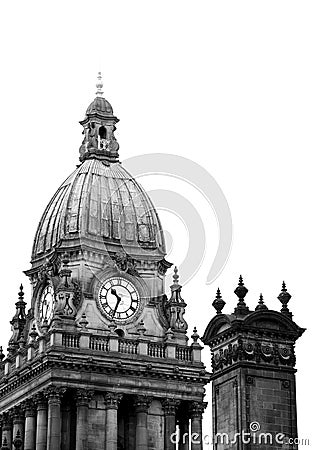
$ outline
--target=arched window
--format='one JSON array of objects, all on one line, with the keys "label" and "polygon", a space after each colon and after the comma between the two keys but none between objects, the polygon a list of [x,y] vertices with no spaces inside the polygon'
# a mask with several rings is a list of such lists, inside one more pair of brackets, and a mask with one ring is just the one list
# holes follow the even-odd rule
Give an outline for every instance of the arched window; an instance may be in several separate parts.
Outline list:
[{"label": "arched window", "polygon": [[106,128],[103,126],[102,125],[99,129],[99,135],[100,139],[106,139]]}]

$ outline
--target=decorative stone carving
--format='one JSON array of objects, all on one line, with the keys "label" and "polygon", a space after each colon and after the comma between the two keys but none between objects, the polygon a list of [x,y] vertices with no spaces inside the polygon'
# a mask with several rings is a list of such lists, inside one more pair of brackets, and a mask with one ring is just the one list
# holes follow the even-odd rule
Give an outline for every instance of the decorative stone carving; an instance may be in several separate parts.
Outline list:
[{"label": "decorative stone carving", "polygon": [[184,318],[186,304],[181,296],[181,292],[182,286],[178,283],[179,279],[178,271],[177,267],[174,268],[173,283],[171,286],[171,297],[168,301],[165,306],[166,310],[166,314],[168,318],[171,330],[174,332],[182,333],[186,333],[188,327],[187,323]]},{"label": "decorative stone carving", "polygon": [[69,260],[69,256],[64,253],[62,261],[62,267],[59,275],[61,279],[56,289],[56,305],[54,311],[54,316],[60,316],[75,317],[77,312],[77,307],[79,303],[80,297],[80,293],[78,284],[74,282],[71,278],[71,271],[68,266]]},{"label": "decorative stone carving", "polygon": [[283,380],[282,383],[282,388],[285,389],[289,390],[291,386],[291,384],[289,380]]},{"label": "decorative stone carving", "polygon": [[34,404],[37,408],[38,410],[42,409],[46,409],[47,405],[47,397],[45,394],[45,392],[39,392],[41,393],[37,393],[33,398]]},{"label": "decorative stone carving", "polygon": [[94,394],[93,391],[84,389],[77,389],[75,394],[76,404],[78,406],[88,406]]},{"label": "decorative stone carving", "polygon": [[88,127],[86,131],[86,146],[87,150],[97,150],[98,148],[98,138],[96,126],[94,122],[92,122],[92,123],[88,125]]},{"label": "decorative stone carving", "polygon": [[288,306],[287,306],[291,298],[291,296],[286,287],[286,283],[283,281],[282,285],[282,289],[280,295],[279,293],[278,300],[282,303],[282,307],[281,312],[291,319],[293,315],[292,314],[289,310]]},{"label": "decorative stone carving", "polygon": [[190,403],[189,408],[190,417],[193,419],[194,418],[202,418],[203,413],[207,405],[207,403],[205,402],[195,402],[195,401]]},{"label": "decorative stone carving", "polygon": [[66,388],[52,385],[50,385],[44,392],[45,395],[48,400],[49,403],[55,403],[60,404],[63,396],[66,391]]},{"label": "decorative stone carving", "polygon": [[110,392],[107,392],[105,396],[105,399],[106,407],[110,409],[118,409],[119,404],[123,396],[123,394]]},{"label": "decorative stone carving", "polygon": [[246,376],[246,384],[249,385],[255,385],[255,378],[253,376],[247,375]]},{"label": "decorative stone carving", "polygon": [[152,397],[143,395],[139,395],[135,397],[134,405],[136,410],[136,412],[148,412],[148,410],[152,401]]},{"label": "decorative stone carving", "polygon": [[24,329],[26,322],[26,314],[25,312],[26,302],[24,302],[24,298],[23,285],[21,285],[20,290],[18,294],[18,300],[15,304],[16,308],[16,312],[11,321],[12,336],[9,341],[8,348],[9,356],[15,353],[19,347],[19,341],[23,334]]},{"label": "decorative stone carving", "polygon": [[294,349],[292,345],[282,347],[278,347],[277,345],[272,346],[268,344],[265,344],[260,341],[248,342],[244,342],[241,338],[235,343],[228,344],[225,348],[214,352],[212,356],[212,363],[213,373],[238,361],[252,361],[261,362],[278,365],[279,364],[287,366],[294,367],[295,363]]},{"label": "decorative stone carving", "polygon": [[116,252],[112,257],[112,258],[115,262],[116,267],[119,271],[127,273],[134,276],[139,276],[139,274],[136,269],[136,261],[124,252]]},{"label": "decorative stone carving", "polygon": [[164,276],[169,268],[173,265],[173,264],[169,262],[163,258],[163,259],[158,262],[158,273],[162,276]]},{"label": "decorative stone carving", "polygon": [[161,400],[161,403],[163,407],[164,413],[167,416],[175,416],[177,409],[180,403],[180,400],[172,398],[166,398]]},{"label": "decorative stone carving", "polygon": [[216,297],[213,302],[212,304],[213,306],[216,310],[217,314],[221,314],[222,310],[224,307],[226,303],[222,298],[221,293],[219,287],[217,290]]},{"label": "decorative stone carving", "polygon": [[36,414],[36,404],[34,400],[35,399],[28,399],[24,402],[23,402],[21,406],[24,411],[25,415],[25,417],[34,417]]},{"label": "decorative stone carving", "polygon": [[114,135],[112,135],[112,137],[110,141],[109,142],[108,148],[110,153],[114,155],[118,154],[119,146],[119,144],[116,139]]},{"label": "decorative stone carving", "polygon": [[248,290],[244,284],[242,276],[240,274],[238,285],[234,292],[237,295],[238,299],[238,303],[234,311],[235,315],[244,315],[249,313],[249,309],[244,300],[245,297],[248,292]]}]

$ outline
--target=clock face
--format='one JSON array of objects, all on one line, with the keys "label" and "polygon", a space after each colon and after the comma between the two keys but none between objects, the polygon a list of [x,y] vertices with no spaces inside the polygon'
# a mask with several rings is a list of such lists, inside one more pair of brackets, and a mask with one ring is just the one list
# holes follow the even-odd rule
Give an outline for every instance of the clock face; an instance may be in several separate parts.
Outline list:
[{"label": "clock face", "polygon": [[46,286],[41,295],[39,303],[39,314],[40,322],[42,323],[46,320],[49,324],[51,320],[53,315],[53,314],[55,303],[55,297],[53,288],[51,285],[47,285],[49,286]]},{"label": "clock face", "polygon": [[111,319],[121,322],[128,320],[136,313],[139,307],[139,293],[131,282],[121,277],[112,277],[104,282],[100,288],[99,295],[99,300],[106,316]]}]

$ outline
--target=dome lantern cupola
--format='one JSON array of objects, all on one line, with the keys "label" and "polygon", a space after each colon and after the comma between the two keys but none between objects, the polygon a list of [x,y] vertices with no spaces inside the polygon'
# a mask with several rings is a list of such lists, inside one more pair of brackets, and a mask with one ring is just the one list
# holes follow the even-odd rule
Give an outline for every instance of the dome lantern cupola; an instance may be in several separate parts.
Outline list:
[{"label": "dome lantern cupola", "polygon": [[88,159],[93,159],[106,160],[112,162],[118,161],[119,154],[118,156],[119,145],[114,135],[116,129],[115,125],[119,121],[117,117],[114,116],[112,106],[103,96],[103,85],[101,73],[99,71],[98,77],[96,97],[86,110],[86,118],[79,123],[84,127],[84,138],[80,150],[80,161],[82,162]]}]

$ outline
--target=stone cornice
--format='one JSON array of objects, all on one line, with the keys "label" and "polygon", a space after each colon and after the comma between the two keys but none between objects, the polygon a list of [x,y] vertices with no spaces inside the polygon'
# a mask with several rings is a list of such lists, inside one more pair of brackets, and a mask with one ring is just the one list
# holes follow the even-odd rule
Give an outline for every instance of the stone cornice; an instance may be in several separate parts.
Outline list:
[{"label": "stone cornice", "polygon": [[[185,367],[178,364],[174,366],[170,364],[158,364],[156,360],[151,365],[151,361],[135,361],[130,358],[129,361],[123,360],[123,362],[116,358],[107,359],[96,358],[90,357],[86,358],[78,357],[74,359],[68,356],[63,359],[57,354],[51,354],[51,353],[26,367],[25,365],[22,371],[14,373],[8,378],[3,379],[0,388],[0,399],[4,398],[14,392],[18,392],[19,389],[46,372],[53,372],[58,371],[71,373],[78,372],[82,374],[86,373],[90,378],[90,373],[97,374],[105,374],[109,377],[121,376],[126,379],[133,378],[140,378],[144,384],[146,380],[162,380],[166,382],[176,382],[192,384],[199,387],[206,385],[209,381],[209,374],[204,370],[204,366],[196,367]],[[67,384],[70,378],[66,377]]]}]

